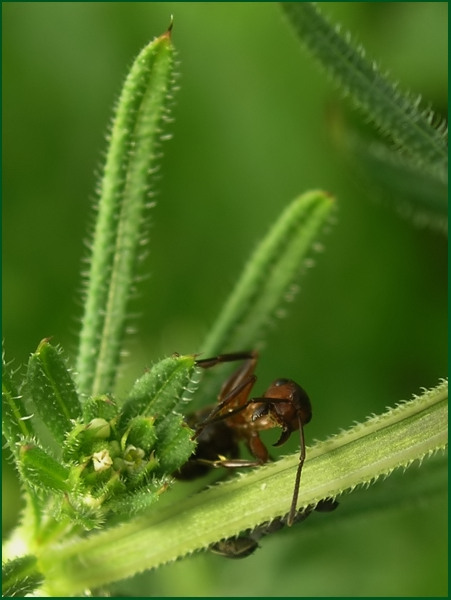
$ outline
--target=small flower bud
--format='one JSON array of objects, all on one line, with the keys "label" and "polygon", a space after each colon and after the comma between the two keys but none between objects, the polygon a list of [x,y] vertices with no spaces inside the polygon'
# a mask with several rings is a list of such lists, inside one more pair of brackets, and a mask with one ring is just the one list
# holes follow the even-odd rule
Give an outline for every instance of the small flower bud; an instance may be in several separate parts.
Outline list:
[{"label": "small flower bud", "polygon": [[101,439],[106,439],[110,436],[111,430],[110,424],[105,419],[101,418],[94,418],[87,424],[85,432],[90,437]]},{"label": "small flower bud", "polygon": [[139,416],[131,420],[127,431],[124,437],[124,446],[126,441],[130,445],[142,448],[148,453],[154,446],[156,441],[156,433],[154,425],[155,418],[147,416]]},{"label": "small flower bud", "polygon": [[126,462],[128,467],[136,468],[139,467],[145,454],[143,450],[132,445],[128,445],[124,452],[124,459]]}]

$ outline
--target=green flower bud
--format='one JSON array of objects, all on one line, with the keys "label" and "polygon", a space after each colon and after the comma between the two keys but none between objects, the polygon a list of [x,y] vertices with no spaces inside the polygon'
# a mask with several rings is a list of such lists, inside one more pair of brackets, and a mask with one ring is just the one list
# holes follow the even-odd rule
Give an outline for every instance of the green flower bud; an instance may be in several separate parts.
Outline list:
[{"label": "green flower bud", "polygon": [[106,439],[110,436],[111,432],[111,428],[109,422],[102,418],[94,418],[87,424],[85,430],[85,434],[87,438]]},{"label": "green flower bud", "polygon": [[157,438],[154,425],[155,417],[138,416],[132,419],[127,430],[122,438],[122,443],[125,448],[125,444],[132,445],[143,449],[147,454],[154,446]]}]

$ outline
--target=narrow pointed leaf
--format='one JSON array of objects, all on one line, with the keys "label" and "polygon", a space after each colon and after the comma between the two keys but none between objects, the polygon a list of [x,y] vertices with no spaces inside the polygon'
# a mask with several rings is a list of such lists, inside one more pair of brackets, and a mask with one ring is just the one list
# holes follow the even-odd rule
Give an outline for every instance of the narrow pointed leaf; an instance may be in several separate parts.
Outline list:
[{"label": "narrow pointed leaf", "polygon": [[62,443],[68,431],[72,430],[72,420],[81,417],[81,408],[73,380],[60,350],[52,346],[46,338],[39,345],[35,353],[31,355],[28,365],[26,385],[31,404],[48,428],[58,443]]},{"label": "narrow pointed leaf", "polygon": [[130,393],[123,409],[119,425],[119,429],[123,434],[137,416],[155,418],[154,426],[156,439],[155,444],[155,455],[159,463],[158,474],[171,473],[177,469],[187,460],[194,450],[195,444],[191,439],[192,431],[185,425],[183,417],[180,413],[185,411],[186,398],[184,398],[191,385],[191,378],[194,370],[195,360],[193,355],[169,357],[163,360],[153,366],[150,371],[137,380]]},{"label": "narrow pointed leaf", "polygon": [[306,260],[312,253],[313,246],[328,220],[335,201],[328,193],[321,191],[310,191],[297,198],[285,210],[253,253],[236,285],[201,348],[203,356],[211,356],[229,351],[246,350],[255,348],[261,340],[265,330],[275,317],[277,309],[293,296],[293,285],[298,279]]},{"label": "narrow pointed leaf", "polygon": [[130,420],[137,416],[156,418],[155,425],[158,435],[160,426],[169,415],[182,405],[182,398],[185,390],[190,382],[195,362],[194,356],[190,355],[168,357],[153,365],[151,369],[136,381],[130,392],[123,408],[119,427],[124,431]]},{"label": "narrow pointed leaf", "polygon": [[415,159],[417,165],[429,164],[434,167],[438,178],[447,180],[447,171],[448,157],[446,127],[443,123],[433,127],[434,116],[429,112],[418,108],[419,101],[400,91],[397,86],[381,73],[374,63],[366,59],[362,48],[354,47],[338,28],[331,26],[313,2],[282,2],[281,6],[289,18],[300,39],[321,63],[340,86],[341,90],[349,94],[360,109],[373,120],[383,133],[390,135],[403,152]]},{"label": "narrow pointed leaf", "polygon": [[139,447],[148,452],[154,448],[156,440],[156,433],[154,425],[154,417],[134,417],[130,422],[127,431],[127,439],[126,437],[127,444],[131,444],[137,447]]},{"label": "narrow pointed leaf", "polygon": [[30,487],[39,492],[46,494],[53,492],[67,492],[71,489],[68,483],[69,470],[42,449],[32,443],[23,445],[20,449],[19,470],[25,483]]},{"label": "narrow pointed leaf", "polygon": [[165,419],[164,423],[160,426],[159,431],[158,456],[159,464],[156,470],[157,474],[173,473],[183,465],[193,453],[196,445],[192,438],[193,432],[186,424],[182,416],[173,415],[169,418]]},{"label": "narrow pointed leaf", "polygon": [[166,115],[166,105],[172,81],[173,61],[173,48],[169,31],[148,44],[137,57],[126,79],[114,116],[106,162],[100,188],[100,197],[89,271],[86,288],[85,307],[77,362],[78,382],[81,392],[88,396],[113,392],[125,329],[127,304],[133,287],[143,231],[144,216],[148,200],[151,177],[158,154],[161,127]]},{"label": "narrow pointed leaf", "polygon": [[105,395],[100,396],[89,397],[83,404],[83,418],[84,422],[88,422],[95,418],[103,418],[110,420],[118,414],[118,407],[114,400]]}]

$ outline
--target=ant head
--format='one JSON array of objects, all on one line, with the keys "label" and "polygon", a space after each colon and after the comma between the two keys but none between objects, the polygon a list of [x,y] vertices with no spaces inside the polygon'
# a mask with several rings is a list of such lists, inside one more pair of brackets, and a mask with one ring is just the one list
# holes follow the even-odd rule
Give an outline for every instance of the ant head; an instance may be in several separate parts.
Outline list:
[{"label": "ant head", "polygon": [[296,431],[311,420],[312,414],[310,401],[306,392],[294,381],[287,379],[278,379],[271,384],[253,410],[252,421],[255,423],[254,428],[260,430],[269,429],[277,426],[282,428],[281,438],[273,445],[277,446],[282,445],[290,436],[292,432]]},{"label": "ant head", "polygon": [[298,384],[294,381],[289,379],[276,379],[269,387],[265,393],[265,397],[283,400],[287,402],[278,402],[273,404],[276,414],[280,416],[291,431],[298,429],[298,419],[299,417],[303,425],[308,424],[312,417],[312,412],[310,400],[305,390]]}]

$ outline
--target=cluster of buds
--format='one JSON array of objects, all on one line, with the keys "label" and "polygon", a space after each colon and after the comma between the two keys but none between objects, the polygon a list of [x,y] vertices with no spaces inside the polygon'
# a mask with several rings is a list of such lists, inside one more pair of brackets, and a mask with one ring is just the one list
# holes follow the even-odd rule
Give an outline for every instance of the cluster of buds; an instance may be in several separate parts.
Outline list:
[{"label": "cluster of buds", "polygon": [[105,395],[81,399],[60,351],[44,339],[29,360],[26,386],[23,393],[11,389],[11,406],[15,412],[15,426],[8,434],[14,441],[16,464],[27,489],[46,502],[52,514],[64,515],[88,530],[106,521],[116,522],[145,509],[156,501],[161,493],[167,489],[172,480],[171,474],[178,470],[188,459],[194,450],[193,432],[186,424],[180,410],[185,391],[189,386],[195,363],[194,356],[173,356],[159,362],[135,382],[124,402],[120,403]]}]

